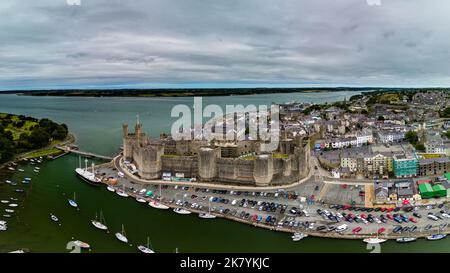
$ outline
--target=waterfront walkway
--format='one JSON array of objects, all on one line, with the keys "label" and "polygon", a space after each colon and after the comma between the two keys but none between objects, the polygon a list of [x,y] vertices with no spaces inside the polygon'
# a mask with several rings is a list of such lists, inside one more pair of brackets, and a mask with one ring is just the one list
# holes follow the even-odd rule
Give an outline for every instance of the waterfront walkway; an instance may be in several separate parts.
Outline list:
[{"label": "waterfront walkway", "polygon": [[113,157],[101,155],[93,153],[81,151],[74,149],[69,148],[71,147],[65,146],[57,146],[54,148],[56,148],[63,151],[67,153],[72,153],[84,156],[85,157],[94,158],[111,161],[112,159],[113,161]]}]

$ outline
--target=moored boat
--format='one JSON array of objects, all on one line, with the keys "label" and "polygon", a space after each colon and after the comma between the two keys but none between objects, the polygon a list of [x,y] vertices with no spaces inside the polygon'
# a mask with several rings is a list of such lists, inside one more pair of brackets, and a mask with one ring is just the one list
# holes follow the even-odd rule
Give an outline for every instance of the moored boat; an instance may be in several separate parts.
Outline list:
[{"label": "moored boat", "polygon": [[19,205],[14,203],[13,203],[8,205],[10,207],[16,207]]},{"label": "moored boat", "polygon": [[126,243],[128,243],[128,240],[126,236],[124,227],[122,224],[122,231],[120,232],[115,233],[116,238],[120,241]]},{"label": "moored boat", "polygon": [[1,200],[0,202],[4,204],[6,204],[10,202],[11,201],[5,200]]},{"label": "moored boat", "polygon": [[440,240],[446,238],[447,235],[445,234],[432,234],[434,235],[427,236],[426,239],[431,241]]},{"label": "moored boat", "polygon": [[207,219],[212,219],[216,218],[216,216],[212,214],[208,213],[200,213],[199,216],[200,218]]},{"label": "moored boat", "polygon": [[108,227],[106,226],[106,222],[103,215],[102,211],[100,211],[100,218],[101,219],[97,220],[97,215],[96,213],[95,219],[91,220],[91,223],[97,228],[101,230],[108,230]]},{"label": "moored boat", "polygon": [[403,238],[398,238],[397,237],[396,242],[400,243],[404,243],[413,242],[417,240],[417,238],[411,237],[401,237]]},{"label": "moored boat", "polygon": [[75,171],[76,175],[81,179],[91,185],[93,185],[97,186],[102,184],[100,179],[97,177],[96,177],[94,169],[94,165],[92,162],[92,172],[88,171],[87,163],[88,161],[86,158],[85,163],[85,169],[81,168],[81,158],[80,156],[79,168],[76,168]]},{"label": "moored boat", "polygon": [[387,241],[387,239],[375,238],[367,238],[363,239],[363,242],[370,244],[379,244]]},{"label": "moored boat", "polygon": [[178,214],[186,215],[191,214],[191,211],[185,210],[187,209],[179,208],[175,208],[173,211]]},{"label": "moored boat", "polygon": [[69,205],[76,208],[78,207],[78,205],[76,201],[76,195],[74,191],[74,195],[73,199],[68,199]]},{"label": "moored boat", "polygon": [[142,245],[140,245],[136,248],[139,248],[137,249],[144,253],[148,254],[155,253],[150,247],[150,244],[149,237],[147,237],[147,244],[146,246]]},{"label": "moored boat", "polygon": [[156,201],[150,201],[149,204],[152,207],[158,209],[165,209],[163,210],[169,209],[169,207],[160,203]]},{"label": "moored boat", "polygon": [[108,185],[107,188],[107,190],[111,192],[115,192],[115,188],[111,186]]},{"label": "moored boat", "polygon": [[89,249],[90,247],[90,245],[88,243],[78,240],[72,242],[74,243],[74,244],[79,247],[85,249]]},{"label": "moored boat", "polygon": [[142,203],[146,203],[147,202],[144,198],[138,197],[137,196],[136,201]]},{"label": "moored boat", "polygon": [[59,221],[58,217],[56,215],[52,214],[50,214],[50,217],[52,221],[57,222]]}]

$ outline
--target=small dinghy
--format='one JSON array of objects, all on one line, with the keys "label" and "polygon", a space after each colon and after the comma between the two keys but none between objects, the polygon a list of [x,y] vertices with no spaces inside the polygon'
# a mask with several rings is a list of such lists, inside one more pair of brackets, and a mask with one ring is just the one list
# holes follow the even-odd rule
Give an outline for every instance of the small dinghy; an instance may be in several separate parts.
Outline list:
[{"label": "small dinghy", "polygon": [[13,182],[9,180],[6,180],[5,183],[10,184]]},{"label": "small dinghy", "polygon": [[22,184],[30,184],[30,181],[24,180],[23,179]]},{"label": "small dinghy", "polygon": [[10,200],[14,201],[18,201],[18,198],[12,198],[11,196]]},{"label": "small dinghy", "polygon": [[58,217],[56,215],[52,214],[50,214],[50,217],[52,221],[57,222],[59,221]]},{"label": "small dinghy", "polygon": [[5,209],[5,212],[10,213],[14,213],[14,210],[9,209]]},{"label": "small dinghy", "polygon": [[25,191],[22,189],[16,189],[15,192],[22,193]]},{"label": "small dinghy", "polygon": [[4,214],[3,217],[7,218],[11,218],[13,216],[9,214]]},{"label": "small dinghy", "polygon": [[74,200],[70,199],[68,201],[70,206],[77,208],[78,206],[76,202]]},{"label": "small dinghy", "polygon": [[10,206],[8,207],[17,207],[18,205],[19,204],[12,203],[8,205]]},{"label": "small dinghy", "polygon": [[125,191],[121,190],[117,190],[116,192],[119,196],[124,197],[129,197],[129,196]]},{"label": "small dinghy", "polygon": [[10,202],[11,201],[5,200],[1,200],[0,202],[4,204],[6,204]]},{"label": "small dinghy", "polygon": [[24,169],[18,169],[19,172],[24,172]]},{"label": "small dinghy", "polygon": [[111,186],[107,186],[107,190],[111,192],[115,192],[115,188]]}]

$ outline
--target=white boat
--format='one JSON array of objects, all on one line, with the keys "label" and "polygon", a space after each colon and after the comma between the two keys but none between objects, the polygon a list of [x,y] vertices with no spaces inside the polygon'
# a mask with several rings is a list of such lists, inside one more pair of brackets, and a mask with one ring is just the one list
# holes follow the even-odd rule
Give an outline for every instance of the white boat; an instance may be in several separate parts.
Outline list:
[{"label": "white boat", "polygon": [[433,241],[436,240],[440,240],[446,238],[447,235],[445,234],[434,234],[426,237],[428,241],[429,240]]},{"label": "white boat", "polygon": [[5,209],[5,212],[10,213],[14,213],[14,210],[9,209]]},{"label": "white boat", "polygon": [[169,209],[169,207],[160,203],[156,201],[150,201],[149,204],[152,207],[158,209],[165,209],[163,210]]},{"label": "white boat", "polygon": [[387,241],[386,239],[374,238],[366,238],[362,240],[364,241],[362,242],[364,242],[368,244],[379,244]]},{"label": "white boat", "polygon": [[78,206],[78,205],[76,201],[76,195],[74,191],[74,195],[73,199],[69,199],[68,201],[70,206],[77,208]]},{"label": "white boat", "polygon": [[0,202],[4,204],[6,204],[10,202],[11,201],[5,200],[1,200]]},{"label": "white boat", "polygon": [[124,227],[122,224],[122,232],[119,232],[115,233],[116,238],[120,241],[126,243],[128,243],[128,240],[125,233]]},{"label": "white boat", "polygon": [[104,219],[102,211],[100,211],[100,218],[101,219],[97,220],[97,214],[94,220],[91,220],[91,223],[97,228],[101,230],[108,230],[108,227],[107,227],[105,222]]},{"label": "white boat", "polygon": [[8,205],[10,206],[8,207],[16,207],[19,205],[17,204],[13,203]]},{"label": "white boat", "polygon": [[72,242],[77,246],[81,248],[88,249],[90,248],[90,245],[88,243],[78,240]]},{"label": "white boat", "polygon": [[24,172],[24,169],[18,169],[19,172]]},{"label": "white boat", "polygon": [[292,235],[291,237],[293,241],[299,241],[303,239],[304,238],[308,237],[308,235],[307,234],[299,233],[294,233],[293,237]]},{"label": "white boat", "polygon": [[173,211],[178,214],[186,215],[191,214],[191,211],[185,210],[187,209],[179,208],[175,208]]},{"label": "white boat", "polygon": [[33,180],[32,179],[28,177],[25,177],[24,180],[29,181]]},{"label": "white boat", "polygon": [[40,170],[40,168],[39,167],[35,167],[36,170]]},{"label": "white boat", "polygon": [[115,188],[111,186],[107,186],[107,190],[111,192],[115,192]]},{"label": "white boat", "polygon": [[59,221],[58,217],[52,214],[50,214],[50,217],[52,221],[57,222]]},{"label": "white boat", "polygon": [[5,183],[10,184],[13,182],[9,180],[6,180]]},{"label": "white boat", "polygon": [[7,227],[2,225],[0,225],[0,231],[6,231],[7,229]]},{"label": "white boat", "polygon": [[137,248],[142,252],[148,254],[155,253],[149,246],[150,244],[149,242],[149,238],[147,238],[147,246],[139,245]]},{"label": "white boat", "polygon": [[40,171],[35,169],[34,172],[36,173],[40,173],[38,172]]},{"label": "white boat", "polygon": [[4,214],[3,217],[8,218],[10,218],[13,217],[9,214]]},{"label": "white boat", "polygon": [[0,221],[0,225],[7,225],[7,222],[5,221]]},{"label": "white boat", "polygon": [[13,171],[15,171],[15,169],[11,167],[8,167],[8,170]]},{"label": "white boat", "polygon": [[75,169],[76,175],[84,181],[88,183],[89,184],[99,186],[97,185],[101,185],[101,179],[95,176],[94,163],[92,163],[92,172],[88,171],[88,167],[87,166],[88,161],[89,160],[85,159],[85,168],[82,168],[81,165],[81,157],[79,157],[79,167]]},{"label": "white boat", "polygon": [[417,240],[417,238],[411,237],[405,237],[401,238],[397,238],[396,241],[396,242],[401,243],[405,243],[412,242]]},{"label": "white boat", "polygon": [[130,196],[126,193],[125,189],[125,185],[123,185],[123,189],[120,189],[116,190],[116,192],[119,196],[124,197],[128,197]]},{"label": "white boat", "polygon": [[208,213],[200,213],[199,216],[200,218],[207,219],[212,219],[216,218],[216,216],[212,214]]},{"label": "white boat", "polygon": [[147,202],[144,198],[138,197],[137,196],[136,201],[142,203],[146,203]]}]

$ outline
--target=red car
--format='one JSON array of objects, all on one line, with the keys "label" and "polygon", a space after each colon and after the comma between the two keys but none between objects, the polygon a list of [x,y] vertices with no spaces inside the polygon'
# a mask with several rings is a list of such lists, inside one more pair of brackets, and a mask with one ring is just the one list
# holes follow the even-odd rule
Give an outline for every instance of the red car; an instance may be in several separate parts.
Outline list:
[{"label": "red car", "polygon": [[385,212],[387,209],[383,207],[382,209],[381,207],[381,212]]},{"label": "red car", "polygon": [[364,219],[367,219],[367,216],[365,214],[361,214],[360,217]]},{"label": "red car", "polygon": [[380,227],[382,228],[378,229],[378,234],[384,233],[386,229],[384,227]]},{"label": "red car", "polygon": [[417,220],[415,218],[411,217],[408,219],[408,220],[414,223],[417,223]]},{"label": "red car", "polygon": [[348,205],[344,205],[343,208],[343,210],[346,210],[350,208],[352,206]]},{"label": "red car", "polygon": [[363,229],[361,227],[357,227],[351,231],[354,233],[358,233]]},{"label": "red car", "polygon": [[394,216],[392,216],[389,214],[388,214],[385,216],[391,220],[395,219],[392,217]]},{"label": "red car", "polygon": [[387,212],[391,212],[395,209],[393,208],[389,208],[388,207]]}]

